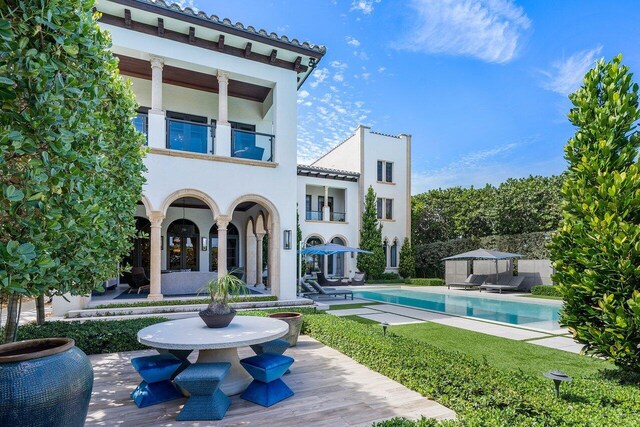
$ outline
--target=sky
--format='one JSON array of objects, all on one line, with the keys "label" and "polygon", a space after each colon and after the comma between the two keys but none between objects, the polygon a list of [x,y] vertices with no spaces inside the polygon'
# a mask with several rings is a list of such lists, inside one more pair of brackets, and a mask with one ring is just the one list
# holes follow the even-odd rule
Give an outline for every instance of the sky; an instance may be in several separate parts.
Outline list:
[{"label": "sky", "polygon": [[181,4],[193,6],[207,13],[327,47],[327,52],[315,71],[298,92],[298,161],[308,164],[348,137],[359,124],[370,126],[373,131],[395,135],[412,134],[412,194],[435,188],[495,185],[511,177],[559,174],[566,168],[562,149],[575,130],[565,117],[571,106],[567,95],[579,87],[585,73],[599,58],[609,59],[622,52],[625,64],[640,73],[640,8],[636,0],[295,0],[180,0]]}]

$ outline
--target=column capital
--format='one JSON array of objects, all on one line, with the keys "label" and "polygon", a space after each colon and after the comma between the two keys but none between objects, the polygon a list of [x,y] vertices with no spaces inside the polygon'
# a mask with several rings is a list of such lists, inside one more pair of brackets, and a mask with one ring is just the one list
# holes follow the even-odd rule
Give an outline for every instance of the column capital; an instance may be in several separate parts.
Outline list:
[{"label": "column capital", "polygon": [[231,221],[231,217],[230,219],[227,215],[221,215],[216,218],[216,224],[218,228],[218,230],[222,229],[226,230],[227,227]]},{"label": "column capital", "polygon": [[165,216],[162,212],[158,211],[153,211],[148,214],[148,217],[151,223],[151,226],[160,226],[165,217]]},{"label": "column capital", "polygon": [[229,73],[221,70],[218,70],[216,74],[218,82],[219,83],[223,83],[227,84],[229,80]]},{"label": "column capital", "polygon": [[266,235],[269,233],[265,232],[259,232],[261,233],[256,233],[256,237],[257,241],[262,242],[265,236]]},{"label": "column capital", "polygon": [[157,68],[161,70],[163,69],[164,63],[164,58],[156,56],[151,56],[150,59],[151,68]]}]

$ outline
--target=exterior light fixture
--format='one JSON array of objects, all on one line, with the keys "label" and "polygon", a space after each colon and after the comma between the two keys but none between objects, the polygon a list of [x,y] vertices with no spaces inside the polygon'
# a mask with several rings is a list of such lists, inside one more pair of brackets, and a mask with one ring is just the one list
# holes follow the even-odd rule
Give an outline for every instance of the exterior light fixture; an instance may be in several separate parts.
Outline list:
[{"label": "exterior light fixture", "polygon": [[208,238],[206,237],[202,237],[201,240],[201,247],[202,251],[207,251],[208,247]]},{"label": "exterior light fixture", "polygon": [[560,371],[549,371],[551,372],[544,373],[543,376],[554,381],[556,397],[559,397],[560,393],[560,386],[561,382],[569,382],[573,379],[566,374]]},{"label": "exterior light fixture", "polygon": [[383,330],[383,335],[386,336],[387,330],[387,329],[389,325],[387,322],[383,322],[381,323]]},{"label": "exterior light fixture", "polygon": [[283,246],[285,250],[290,250],[292,247],[292,230],[284,230],[283,233]]}]

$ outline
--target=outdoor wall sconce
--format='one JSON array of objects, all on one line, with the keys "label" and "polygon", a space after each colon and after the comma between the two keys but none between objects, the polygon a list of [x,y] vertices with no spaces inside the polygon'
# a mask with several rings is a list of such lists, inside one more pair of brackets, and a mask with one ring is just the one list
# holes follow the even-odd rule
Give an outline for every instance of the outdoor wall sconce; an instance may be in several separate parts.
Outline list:
[{"label": "outdoor wall sconce", "polygon": [[566,374],[560,371],[551,371],[543,374],[545,377],[550,379],[554,381],[556,397],[559,397],[560,393],[560,386],[561,382],[569,382],[573,379]]},{"label": "outdoor wall sconce", "polygon": [[202,237],[201,240],[202,243],[201,244],[202,251],[207,251],[208,247],[207,246],[208,242],[208,238],[206,237]]},{"label": "outdoor wall sconce", "polygon": [[290,250],[292,247],[292,230],[284,230],[283,233],[283,246],[285,250]]}]

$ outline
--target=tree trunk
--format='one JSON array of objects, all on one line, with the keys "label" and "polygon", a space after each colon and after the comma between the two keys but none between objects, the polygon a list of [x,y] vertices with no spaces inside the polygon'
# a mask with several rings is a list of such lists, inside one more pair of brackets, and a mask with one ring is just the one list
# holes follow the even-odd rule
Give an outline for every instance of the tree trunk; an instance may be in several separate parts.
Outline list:
[{"label": "tree trunk", "polygon": [[4,337],[3,342],[8,343],[16,341],[17,335],[18,324],[20,312],[21,298],[21,294],[13,293],[9,293],[7,296],[7,316],[4,333]]},{"label": "tree trunk", "polygon": [[36,320],[37,325],[43,325],[45,322],[45,299],[44,295],[40,295],[36,300],[37,317]]}]

